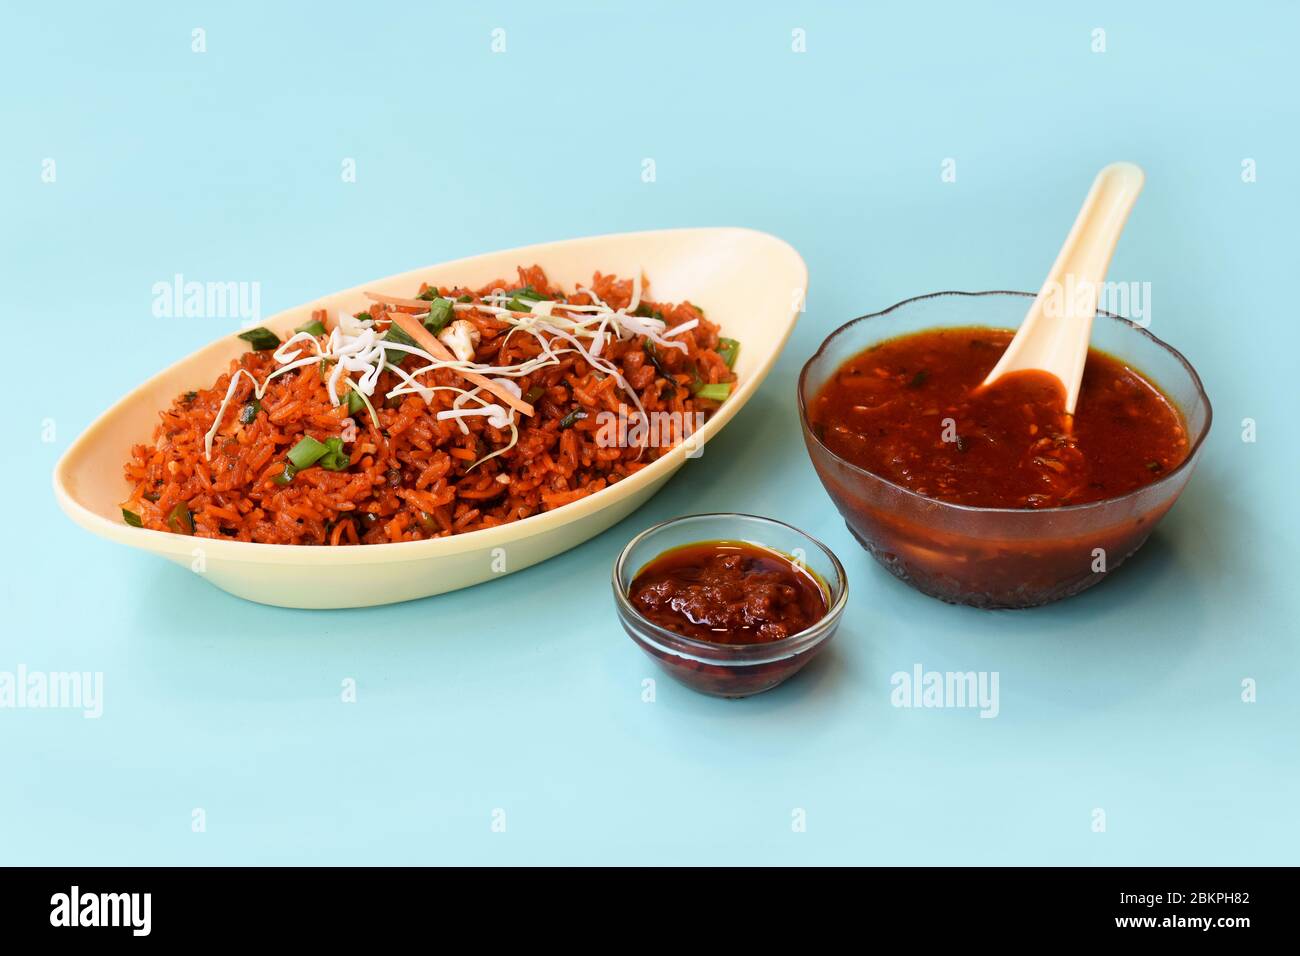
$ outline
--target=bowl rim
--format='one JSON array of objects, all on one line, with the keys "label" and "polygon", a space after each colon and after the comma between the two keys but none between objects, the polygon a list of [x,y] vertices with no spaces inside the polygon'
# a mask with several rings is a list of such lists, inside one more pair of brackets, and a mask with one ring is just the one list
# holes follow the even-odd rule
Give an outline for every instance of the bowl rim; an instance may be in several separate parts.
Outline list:
[{"label": "bowl rim", "polygon": [[[561,526],[583,521],[596,513],[667,481],[687,460],[688,446],[681,442],[638,471],[575,502],[516,521],[441,538],[334,547],[203,538],[129,526],[90,509],[70,489],[69,471],[85,447],[91,445],[119,406],[134,399],[143,399],[156,379],[227,341],[234,333],[224,334],[153,373],[94,417],[64,450],[52,472],[53,495],[61,508],[80,527],[108,540],[167,556],[189,558],[195,548],[202,548],[208,559],[258,564],[331,565],[414,562],[492,549],[552,533]],[[667,228],[585,235],[468,255],[369,280],[346,289],[330,291],[267,316],[260,323],[268,328],[288,327],[323,300],[360,296],[364,290],[381,289],[425,275],[433,269],[450,270],[492,256],[541,257],[573,245],[628,240],[663,240],[694,235],[743,236],[788,258],[805,293],[809,282],[806,261],[792,245],[774,234],[745,226],[723,225]],[[693,436],[696,447],[704,448],[754,397],[780,358],[801,315],[792,307],[782,324],[771,349],[739,383],[731,395]]]},{"label": "bowl rim", "polygon": [[[975,506],[950,502],[917,493],[844,459],[827,446],[809,425],[805,384],[810,368],[823,354],[832,340],[859,323],[884,316],[916,302],[947,296],[982,297],[989,296],[1036,297],[1036,293],[1011,290],[993,290],[979,291],[945,290],[904,299],[885,309],[849,320],[829,333],[801,369],[797,382],[797,403],[802,429],[826,454],[851,471],[870,478],[917,502],[973,514],[1057,515],[1097,509],[1130,499],[1165,485],[1185,470],[1190,472],[1210,431],[1213,421],[1213,408],[1202,381],[1192,364],[1176,349],[1143,327],[1120,315],[1099,309],[1095,313],[1127,326],[1170,354],[1189,376],[1206,411],[1205,423],[1182,462],[1156,481],[1116,496],[1084,503],[1035,509]],[[1159,383],[1151,381],[1159,389]]]},{"label": "bowl rim", "polygon": [[[819,643],[834,631],[847,605],[849,589],[847,572],[835,553],[819,539],[784,521],[764,516],[738,512],[707,512],[673,517],[657,523],[637,534],[625,545],[614,562],[611,579],[617,607],[621,616],[634,619],[656,649],[672,655],[719,666],[747,666],[769,663],[791,657]],[[621,582],[623,570],[633,549],[649,537],[673,525],[701,519],[718,519],[780,526],[811,543],[829,558],[835,573],[835,582],[826,582],[833,592],[826,613],[812,625],[782,640],[753,644],[724,644],[705,641],[677,633],[651,621],[632,605]],[[836,598],[833,591],[836,584],[840,591]],[[763,546],[782,553],[770,545]]]}]

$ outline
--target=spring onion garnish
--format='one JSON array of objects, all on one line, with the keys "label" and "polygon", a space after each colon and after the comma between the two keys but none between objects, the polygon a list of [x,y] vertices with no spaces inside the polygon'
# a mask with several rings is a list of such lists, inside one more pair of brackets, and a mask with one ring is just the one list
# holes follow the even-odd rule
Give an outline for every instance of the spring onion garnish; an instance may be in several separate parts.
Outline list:
[{"label": "spring onion garnish", "polygon": [[272,477],[272,481],[278,485],[285,486],[289,484],[296,473],[298,469],[290,462],[286,461],[281,474]]},{"label": "spring onion garnish", "polygon": [[193,517],[186,502],[182,501],[176,503],[166,516],[166,523],[169,529],[176,533],[193,535],[194,531]]},{"label": "spring onion garnish", "polygon": [[381,426],[377,414],[370,400],[358,384],[350,379],[344,379],[351,390],[349,394],[349,408],[351,411],[351,400],[353,395],[358,396],[360,400],[368,411],[376,432],[381,431]]},{"label": "spring onion garnish", "polygon": [[545,389],[539,385],[533,385],[524,396],[524,400],[530,404],[535,404],[545,393]]},{"label": "spring onion garnish", "polygon": [[730,396],[733,383],[702,384],[696,387],[692,392],[696,397],[708,400],[721,402]]},{"label": "spring onion garnish", "polygon": [[[419,349],[418,343],[397,324],[393,323],[383,337],[387,341],[412,348]],[[385,360],[399,366],[410,353],[397,349],[385,349]]]},{"label": "spring onion garnish", "polygon": [[430,286],[425,291],[420,293],[416,298],[427,301],[432,301],[439,298],[440,294],[437,287]]},{"label": "spring onion garnish", "polygon": [[431,301],[429,314],[423,320],[424,326],[435,335],[450,323],[454,317],[454,307],[451,300],[440,297],[435,297]]},{"label": "spring onion garnish", "polygon": [[318,337],[326,334],[326,329],[322,322],[316,318],[303,325],[298,327],[293,331],[296,333],[301,333],[305,332]]},{"label": "spring onion garnish", "polygon": [[326,445],[310,436],[304,436],[287,454],[288,461],[298,470],[307,468],[314,464],[327,453],[328,449]]},{"label": "spring onion garnish", "polygon": [[280,339],[274,333],[260,326],[238,334],[238,338],[249,342],[252,349],[256,351],[264,351],[277,349],[281,343]]},{"label": "spring onion garnish", "polygon": [[365,403],[360,393],[354,390],[350,390],[347,397],[347,408],[349,417],[353,415],[365,408]]},{"label": "spring onion garnish", "polygon": [[137,514],[122,507],[121,511],[124,521],[130,526],[138,528],[143,528],[143,523],[141,517]]},{"label": "spring onion garnish", "polygon": [[722,357],[729,369],[733,368],[740,348],[739,340],[723,337],[719,339],[718,354]]},{"label": "spring onion garnish", "polygon": [[242,407],[239,416],[239,422],[244,425],[250,425],[256,420],[256,416],[262,407],[259,400],[254,399]]},{"label": "spring onion garnish", "polygon": [[562,430],[568,429],[577,423],[575,422],[588,418],[588,413],[580,408],[575,408],[561,419],[558,427]]},{"label": "spring onion garnish", "polygon": [[463,294],[455,300],[459,303],[469,303],[473,302],[473,297],[468,294]]},{"label": "spring onion garnish", "polygon": [[327,438],[324,444],[326,450],[316,463],[322,468],[332,471],[344,471],[350,466],[351,460],[347,453],[343,451],[343,440],[339,437],[335,436]]},{"label": "spring onion garnish", "polygon": [[515,312],[532,312],[534,303],[545,301],[545,297],[536,292],[530,285],[512,290],[506,291],[507,302],[506,309]]}]

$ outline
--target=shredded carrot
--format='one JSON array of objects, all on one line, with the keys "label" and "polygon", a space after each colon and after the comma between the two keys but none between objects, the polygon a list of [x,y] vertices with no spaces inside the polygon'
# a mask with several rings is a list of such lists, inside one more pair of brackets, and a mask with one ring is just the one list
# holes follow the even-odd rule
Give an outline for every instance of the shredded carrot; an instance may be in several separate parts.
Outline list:
[{"label": "shredded carrot", "polygon": [[[393,313],[392,320],[435,358],[445,361],[453,361],[455,357],[445,345],[431,334],[422,324],[404,313]],[[521,398],[517,397],[508,389],[476,372],[456,370],[466,380],[484,389],[525,415],[533,416],[533,407]]]},{"label": "shredded carrot", "polygon": [[424,300],[399,297],[365,291],[363,294],[371,301],[405,309],[414,309],[421,313],[429,311],[430,302]]}]

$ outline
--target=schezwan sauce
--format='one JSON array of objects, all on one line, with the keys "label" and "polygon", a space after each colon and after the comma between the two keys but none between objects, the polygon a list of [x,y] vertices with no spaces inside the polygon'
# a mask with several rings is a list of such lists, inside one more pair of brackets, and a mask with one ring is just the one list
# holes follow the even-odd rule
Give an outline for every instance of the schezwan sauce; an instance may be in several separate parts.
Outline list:
[{"label": "schezwan sauce", "polygon": [[1074,416],[1065,415],[1062,389],[1054,377],[1040,372],[1017,372],[984,389],[980,386],[1014,336],[1011,330],[967,327],[925,331],[882,342],[845,362],[814,397],[808,415],[813,432],[836,456],[923,496],[968,506],[1035,509],[1081,504],[1119,496],[1154,482],[1184,461],[1190,449],[1181,415],[1156,386],[1112,356],[1090,349]]},{"label": "schezwan sauce", "polygon": [[647,565],[633,579],[627,594],[632,605],[648,620],[677,634],[721,644],[753,644],[782,640],[810,627],[828,613],[826,589],[814,573],[782,553],[741,541],[704,541],[668,550]]}]

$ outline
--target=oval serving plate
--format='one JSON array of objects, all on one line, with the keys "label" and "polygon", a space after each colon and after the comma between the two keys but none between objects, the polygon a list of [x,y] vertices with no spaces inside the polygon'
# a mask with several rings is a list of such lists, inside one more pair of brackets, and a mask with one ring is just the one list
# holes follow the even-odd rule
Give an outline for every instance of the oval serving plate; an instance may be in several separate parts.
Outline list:
[{"label": "oval serving plate", "polygon": [[[387,604],[448,592],[526,568],[580,544],[624,518],[651,497],[686,460],[687,449],[680,446],[633,475],[570,505],[501,526],[431,540],[341,547],[265,544],[193,537],[131,527],[122,522],[119,504],[130,492],[122,470],[132,445],[150,441],[161,410],[187,389],[212,383],[247,346],[233,331],[148,380],[108,410],[74,441],[54,470],[54,490],[60,506],[78,524],[99,536],[155,553],[186,566],[203,568],[202,574],[216,586],[245,599],[278,606],[319,609]],[[609,235],[523,247],[422,268],[339,292],[275,315],[261,324],[282,335],[309,320],[313,309],[366,308],[365,290],[409,297],[422,281],[475,287],[514,276],[516,266],[539,264],[551,280],[563,286],[589,282],[595,271],[628,276],[641,269],[656,300],[697,302],[727,335],[740,340],[737,389],[697,434],[700,445],[708,442],[749,400],[769,371],[794,326],[807,284],[807,267],[793,247],[770,235],[742,228],[698,228]]]}]

